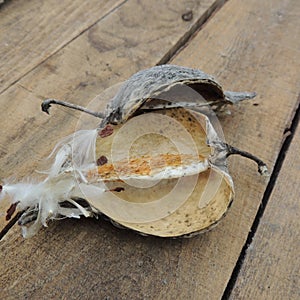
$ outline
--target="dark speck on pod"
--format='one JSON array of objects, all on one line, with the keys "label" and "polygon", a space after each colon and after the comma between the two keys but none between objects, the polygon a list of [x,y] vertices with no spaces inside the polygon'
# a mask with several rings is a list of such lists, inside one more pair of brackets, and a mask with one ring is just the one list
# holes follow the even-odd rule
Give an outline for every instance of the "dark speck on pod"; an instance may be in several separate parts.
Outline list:
[{"label": "dark speck on pod", "polygon": [[111,191],[114,192],[112,191],[119,192],[126,190],[122,187],[117,187],[109,191]]},{"label": "dark speck on pod", "polygon": [[108,160],[106,156],[100,156],[97,161],[97,165],[100,166],[105,164],[109,161]]}]

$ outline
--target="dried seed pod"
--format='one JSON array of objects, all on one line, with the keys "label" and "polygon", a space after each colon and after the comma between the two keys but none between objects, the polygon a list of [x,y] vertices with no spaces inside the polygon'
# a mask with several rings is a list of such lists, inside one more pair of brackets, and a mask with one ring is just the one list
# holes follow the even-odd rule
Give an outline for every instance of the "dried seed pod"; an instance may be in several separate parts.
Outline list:
[{"label": "dried seed pod", "polygon": [[[233,183],[226,166],[226,146],[220,142],[208,118],[202,114],[181,108],[175,108],[164,110],[157,110],[152,113],[145,114],[134,117],[122,126],[118,125],[114,126],[114,134],[108,137],[102,138],[98,136],[96,142],[96,156],[106,155],[109,163],[90,170],[84,175],[89,184],[81,183],[80,187],[91,205],[112,219],[114,224],[118,224],[145,234],[167,237],[188,236],[208,229],[215,225],[225,214],[233,198]],[[125,189],[121,194],[116,195],[112,194],[108,195],[104,199],[101,193],[104,181],[111,191],[116,187],[121,186]],[[147,128],[140,125],[147,123]]]},{"label": "dried seed pod", "polygon": [[[48,114],[51,104],[56,104],[66,106],[70,108],[82,111],[103,119],[100,126],[103,127],[107,124],[118,124],[126,122],[127,119],[131,117],[140,109],[156,109],[178,107],[185,107],[191,109],[210,105],[214,106],[218,109],[227,104],[235,104],[242,100],[255,98],[256,92],[240,92],[224,91],[222,87],[213,76],[207,74],[199,70],[175,65],[160,65],[138,72],[128,79],[122,86],[120,90],[108,104],[106,111],[104,113],[98,112],[93,112],[83,107],[53,99],[47,99],[42,104],[42,110]],[[168,101],[164,101],[165,97],[163,93],[172,89],[176,89],[174,95],[179,91],[175,88],[186,86],[192,88],[202,97],[185,101],[181,101],[183,94],[180,99],[181,100],[168,98]]]},{"label": "dried seed pod", "polygon": [[[42,225],[47,226],[48,220],[63,217],[93,216],[97,214],[104,214],[110,218],[113,224],[136,230],[141,233],[165,237],[189,236],[207,230],[216,224],[225,214],[233,198],[234,190],[231,177],[228,173],[226,159],[230,154],[241,154],[257,162],[261,174],[266,173],[266,167],[264,163],[252,155],[228,145],[220,139],[208,117],[199,111],[211,105],[218,109],[226,104],[233,104],[241,100],[253,98],[255,93],[224,92],[222,88],[213,77],[197,70],[176,66],[165,65],[138,72],[127,81],[108,105],[105,112],[95,112],[66,102],[50,99],[43,102],[42,110],[48,113],[51,104],[59,104],[103,118],[98,129],[78,131],[58,144],[54,162],[45,180],[37,184],[7,184],[2,187],[1,195],[8,195],[13,203],[17,202],[17,208],[26,210],[19,220],[24,236],[32,236]],[[198,92],[201,97],[186,97],[186,91],[182,92],[183,86]]]}]

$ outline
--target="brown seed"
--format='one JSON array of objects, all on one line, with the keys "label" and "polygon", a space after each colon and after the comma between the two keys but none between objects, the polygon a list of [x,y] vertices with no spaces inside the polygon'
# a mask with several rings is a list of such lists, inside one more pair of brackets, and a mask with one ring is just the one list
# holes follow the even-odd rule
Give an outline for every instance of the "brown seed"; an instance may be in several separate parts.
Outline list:
[{"label": "brown seed", "polygon": [[109,136],[114,133],[112,132],[114,131],[112,126],[108,125],[106,127],[102,129],[99,133],[99,136],[102,138]]},{"label": "brown seed", "polygon": [[108,161],[107,157],[105,156],[100,156],[97,161],[97,165],[100,166],[101,166],[107,163]]},{"label": "brown seed", "polygon": [[17,202],[16,202],[12,204],[11,205],[7,211],[6,214],[7,212],[6,217],[6,221],[10,220],[12,216],[16,210],[17,204],[18,206],[19,201]]}]

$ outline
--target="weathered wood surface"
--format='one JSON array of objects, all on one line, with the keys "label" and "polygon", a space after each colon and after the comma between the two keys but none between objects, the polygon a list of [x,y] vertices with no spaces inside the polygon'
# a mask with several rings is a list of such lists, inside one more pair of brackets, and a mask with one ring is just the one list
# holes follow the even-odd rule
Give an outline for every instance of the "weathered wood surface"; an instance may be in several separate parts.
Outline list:
[{"label": "weathered wood surface", "polygon": [[[241,104],[240,107],[232,109],[232,115],[220,120],[228,143],[257,154],[267,161],[271,168],[276,158],[283,140],[284,132],[289,126],[298,104],[298,94],[300,85],[299,59],[300,42],[293,37],[299,35],[300,20],[299,19],[300,7],[298,1],[272,1],[272,6],[269,1],[253,1],[243,5],[238,1],[229,1],[221,10],[179,55],[173,60],[178,64],[197,67],[215,75],[229,89],[241,90],[245,88],[256,91],[258,95],[254,102],[259,105],[255,106],[250,102]],[[182,265],[181,274],[193,274],[193,280],[194,284],[190,284],[189,296],[194,299],[209,298],[218,299],[232,270],[231,265],[242,249],[254,218],[258,210],[265,189],[265,185],[261,178],[257,177],[251,163],[235,156],[231,161],[231,169],[236,189],[236,199],[229,214],[221,225],[214,231],[209,234],[211,243],[208,248],[198,245],[195,240],[189,242],[190,249],[181,253],[180,261]],[[226,252],[226,256],[210,254],[213,248],[219,248]],[[200,261],[196,256],[191,255],[191,251],[195,253],[200,252],[208,258]],[[207,275],[212,265],[219,269],[211,275]],[[294,297],[287,292],[285,298]],[[210,291],[206,292],[202,289],[210,287]],[[177,296],[174,288],[172,296]],[[260,268],[259,264],[253,267]],[[199,284],[204,282],[203,286]]]},{"label": "weathered wood surface", "polygon": [[[47,298],[132,299],[220,299],[229,280],[256,214],[267,183],[256,174],[255,166],[245,160],[231,158],[231,170],[236,184],[236,199],[230,212],[221,224],[213,231],[189,240],[172,240],[138,236],[132,232],[117,230],[104,221],[90,220],[66,220],[54,223],[27,241],[22,238],[17,227],[12,228],[1,242],[0,289],[4,299]],[[166,17],[167,12],[174,16],[182,9],[152,11],[151,18],[147,19],[146,2],[127,1],[123,6],[40,65],[1,95],[0,99],[5,112],[1,122],[8,132],[1,140],[1,178],[8,172],[10,176],[17,169],[20,177],[33,171],[39,159],[49,152],[56,139],[72,131],[76,124],[78,115],[65,110],[54,109],[50,118],[40,114],[38,105],[41,98],[51,96],[75,101],[84,105],[104,88],[124,79],[137,70],[154,64],[166,55],[166,49],[172,47],[179,34],[174,29],[173,38],[169,40],[170,23],[173,17]],[[227,89],[245,89],[257,91],[259,95],[255,101],[256,107],[250,102],[232,109],[232,115],[220,119],[228,142],[257,154],[273,166],[282,143],[285,129],[289,127],[297,102],[300,75],[298,58],[300,46],[296,38],[299,26],[299,5],[297,0],[252,1],[245,2],[231,0],[220,9],[171,63],[195,67],[216,75]],[[147,35],[141,35],[147,29],[136,26],[140,23],[149,25]],[[287,299],[294,294],[285,294]],[[128,47],[126,41],[135,46]],[[129,38],[118,40],[125,35]],[[160,28],[165,25],[165,31]]]},{"label": "weathered wood surface", "polygon": [[231,295],[230,299],[300,299],[300,274],[299,259],[300,237],[300,204],[299,200],[300,190],[300,159],[299,155],[300,151],[300,127],[298,126],[277,180],[276,185],[266,207],[253,241],[247,252],[241,271]]},{"label": "weathered wood surface", "polygon": [[2,6],[0,12],[0,92],[7,88],[26,74],[39,64],[45,60],[51,55],[66,45],[80,34],[97,22],[101,20],[119,6],[125,2],[124,0],[114,0],[70,1],[41,1],[37,0],[23,1],[18,0],[16,1],[9,1]]}]

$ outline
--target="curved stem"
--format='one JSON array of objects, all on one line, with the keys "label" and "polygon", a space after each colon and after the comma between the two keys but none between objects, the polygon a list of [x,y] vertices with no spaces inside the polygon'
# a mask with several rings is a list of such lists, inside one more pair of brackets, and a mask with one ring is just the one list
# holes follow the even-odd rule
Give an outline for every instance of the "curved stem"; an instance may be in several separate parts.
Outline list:
[{"label": "curved stem", "polygon": [[235,154],[240,155],[256,162],[258,166],[258,171],[261,175],[265,176],[269,176],[269,174],[267,166],[262,160],[250,153],[239,149],[226,143],[227,150],[227,154],[226,156],[228,157]]},{"label": "curved stem", "polygon": [[70,103],[67,102],[54,99],[47,99],[42,102],[41,107],[42,111],[47,113],[48,114],[49,114],[49,110],[51,106],[51,104],[61,105],[62,106],[76,110],[78,110],[91,115],[95,116],[95,117],[103,119],[105,117],[104,113],[99,112],[95,112],[81,106]]}]

